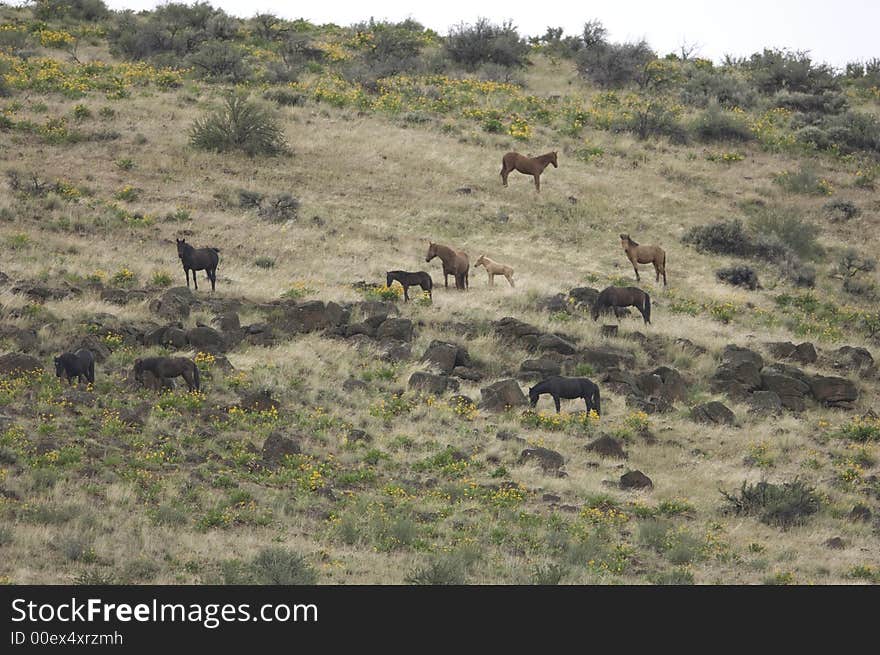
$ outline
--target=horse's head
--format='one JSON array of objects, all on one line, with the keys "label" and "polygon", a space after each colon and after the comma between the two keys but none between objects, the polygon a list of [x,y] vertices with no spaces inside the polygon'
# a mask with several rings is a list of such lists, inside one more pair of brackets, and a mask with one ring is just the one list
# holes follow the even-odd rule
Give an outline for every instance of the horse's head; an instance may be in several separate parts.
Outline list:
[{"label": "horse's head", "polygon": [[535,407],[537,403],[539,398],[539,394],[534,391],[534,387],[529,387],[528,394],[529,398],[531,407]]},{"label": "horse's head", "polygon": [[136,359],[134,363],[134,376],[137,381],[143,383],[143,359]]},{"label": "horse's head", "polygon": [[186,250],[187,246],[185,239],[176,239],[177,250],[179,257],[182,257]]},{"label": "horse's head", "polygon": [[60,357],[55,357],[54,360],[55,368],[57,377],[62,377],[65,371],[62,358]]},{"label": "horse's head", "polygon": [[390,271],[386,272],[386,287],[391,287],[393,281],[392,277],[392,273],[393,272]]},{"label": "horse's head", "polygon": [[554,151],[550,154],[552,155],[552,159],[550,161],[555,168],[558,168],[557,153],[557,151]]},{"label": "horse's head", "polygon": [[629,244],[631,240],[629,235],[624,233],[623,233],[619,235],[623,248],[626,248]]},{"label": "horse's head", "polygon": [[480,255],[474,265],[475,268],[481,265],[485,266],[487,264],[486,263],[484,255]]},{"label": "horse's head", "polygon": [[433,258],[437,256],[437,244],[433,243],[434,242],[429,242],[429,247],[426,256],[425,261],[430,262]]}]

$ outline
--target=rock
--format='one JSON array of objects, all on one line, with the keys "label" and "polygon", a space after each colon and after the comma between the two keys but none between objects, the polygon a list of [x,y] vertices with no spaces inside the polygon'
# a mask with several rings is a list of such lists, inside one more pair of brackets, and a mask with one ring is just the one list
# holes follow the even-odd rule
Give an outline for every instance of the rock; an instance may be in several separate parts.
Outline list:
[{"label": "rock", "polygon": [[186,340],[194,348],[207,352],[219,352],[225,350],[225,341],[222,334],[215,329],[205,326],[201,326],[190,329],[186,331]]},{"label": "rock", "polygon": [[411,320],[402,318],[388,318],[379,325],[376,335],[377,339],[391,339],[403,342],[410,342],[413,337],[413,324]]},{"label": "rock", "polygon": [[319,300],[311,300],[300,303],[285,302],[283,306],[285,314],[284,322],[286,331],[296,333],[306,333],[339,326],[346,322],[348,313],[341,306],[334,302],[325,303]]},{"label": "rock", "polygon": [[482,380],[484,376],[477,369],[461,366],[456,366],[452,372],[453,376],[469,381],[478,382]]},{"label": "rock", "polygon": [[750,362],[759,370],[764,367],[763,357],[755,351],[745,348],[740,347],[734,344],[730,344],[725,347],[722,356],[722,362],[730,364],[737,364],[741,362]]},{"label": "rock", "polygon": [[87,335],[78,341],[72,349],[73,352],[79,349],[86,349],[92,352],[97,363],[103,363],[109,357],[111,353],[109,349],[101,339],[94,335]]},{"label": "rock", "polygon": [[551,351],[566,355],[571,355],[577,352],[576,346],[568,340],[554,334],[544,334],[538,337],[536,345],[538,350],[543,351]]},{"label": "rock", "polygon": [[743,358],[737,361],[724,363],[718,368],[710,379],[710,387],[713,391],[729,393],[735,398],[741,389],[746,393],[761,388],[761,369],[754,362]]},{"label": "rock", "polygon": [[858,399],[859,393],[854,383],[847,379],[839,377],[831,377],[818,375],[811,379],[810,388],[815,399],[821,404],[827,407],[844,407],[851,408],[853,403]]},{"label": "rock", "polygon": [[262,458],[265,465],[270,466],[280,466],[288,455],[295,455],[301,453],[301,448],[298,442],[292,438],[286,437],[277,432],[273,432],[266,439],[262,447]]},{"label": "rock", "polygon": [[496,435],[496,439],[503,441],[508,441],[512,440],[521,443],[525,443],[525,439],[519,437],[514,433],[508,430],[499,430]]},{"label": "rock", "polygon": [[650,395],[657,395],[671,402],[684,401],[687,397],[687,383],[684,377],[675,369],[666,366],[662,366],[652,370],[652,375],[657,377],[661,380],[662,384],[655,394],[647,394]]},{"label": "rock", "polygon": [[807,364],[815,362],[818,357],[817,353],[813,344],[806,342],[796,345],[790,342],[770,342],[766,344],[772,355],[778,359],[789,359]]},{"label": "rock", "polygon": [[628,395],[625,401],[627,406],[632,408],[638,411],[642,411],[648,414],[654,414],[667,412],[673,410],[673,405],[667,400],[660,396],[654,396],[646,398],[635,395]]},{"label": "rock", "polygon": [[697,422],[714,424],[719,425],[733,425],[735,422],[735,416],[733,412],[723,404],[717,401],[711,401],[706,403],[693,407],[691,411],[691,419]]},{"label": "rock", "polygon": [[775,392],[779,397],[783,406],[793,411],[799,412],[805,410],[805,398],[810,392],[810,386],[796,378],[781,374],[776,372],[778,369],[768,367],[763,370],[761,376],[762,382],[761,386],[762,390]]},{"label": "rock", "polygon": [[537,310],[542,311],[547,311],[553,313],[564,312],[568,312],[569,306],[567,295],[561,293],[538,299],[535,304]]},{"label": "rock", "polygon": [[516,380],[510,379],[506,379],[497,382],[487,387],[481,389],[481,399],[480,408],[492,411],[504,411],[509,408],[528,405],[528,400]]},{"label": "rock", "polygon": [[369,390],[369,386],[367,382],[356,378],[349,378],[344,381],[342,386],[343,390],[349,393],[356,391],[361,391],[365,392]]},{"label": "rock", "polygon": [[0,338],[10,339],[14,340],[20,351],[24,352],[37,350],[39,343],[39,339],[36,330],[29,328],[21,328],[11,325],[4,325],[0,327]]},{"label": "rock", "polygon": [[824,544],[827,548],[835,550],[840,550],[845,548],[846,544],[844,540],[840,537],[832,537],[825,541]]},{"label": "rock", "polygon": [[215,317],[213,322],[221,332],[235,332],[241,329],[239,314],[233,311],[229,311]]},{"label": "rock", "polygon": [[556,361],[546,358],[525,360],[521,365],[520,372],[525,377],[542,379],[549,376],[561,374],[561,365]]},{"label": "rock", "polygon": [[871,521],[872,513],[869,507],[861,503],[857,503],[852,509],[849,515],[850,520],[866,522]]},{"label": "rock", "polygon": [[150,302],[149,307],[151,312],[169,320],[182,320],[188,317],[193,306],[197,302],[196,298],[190,290],[186,287],[173,287],[168,289],[158,298]]},{"label": "rock", "polygon": [[562,467],[564,463],[564,459],[562,455],[556,451],[541,447],[527,448],[522,451],[518,460],[518,464],[524,464],[532,462],[537,463],[544,472],[555,472]]},{"label": "rock", "polygon": [[753,413],[762,414],[775,414],[780,413],[783,407],[781,399],[777,393],[773,391],[768,391],[758,390],[751,394],[748,400],[750,407],[749,411]]},{"label": "rock", "polygon": [[632,367],[635,363],[635,359],[632,353],[605,346],[598,347],[586,347],[577,352],[579,361],[589,364],[598,370],[616,369],[627,369]]},{"label": "rock", "polygon": [[348,431],[347,440],[352,443],[359,442],[371,442],[372,438],[365,430],[352,428]]},{"label": "rock", "polygon": [[631,372],[615,368],[606,371],[599,379],[603,384],[616,393],[623,394],[640,394],[637,376]]},{"label": "rock", "polygon": [[512,340],[517,340],[524,339],[529,340],[533,343],[537,343],[537,338],[542,334],[541,330],[535,326],[523,322],[512,317],[503,317],[502,319],[493,322],[492,326],[496,334],[503,339]]},{"label": "rock", "polygon": [[591,310],[598,296],[600,292],[596,289],[588,287],[580,287],[569,290],[568,295],[575,300],[575,304],[583,306]]},{"label": "rock", "polygon": [[706,353],[707,351],[705,347],[698,345],[686,338],[679,337],[675,339],[673,343],[680,348],[695,355],[701,355]]},{"label": "rock", "polygon": [[561,499],[560,495],[549,493],[544,493],[542,496],[542,501],[550,503],[558,503]]},{"label": "rock", "polygon": [[830,357],[832,367],[838,369],[844,369],[848,371],[856,371],[861,372],[874,369],[874,359],[869,351],[861,347],[843,346],[832,352]]},{"label": "rock", "polygon": [[391,362],[397,362],[409,360],[411,357],[411,344],[393,339],[385,339],[379,343],[380,360]]},{"label": "rock", "polygon": [[620,478],[620,489],[653,489],[653,484],[651,479],[639,470],[634,470],[623,474]]},{"label": "rock", "polygon": [[619,459],[627,459],[628,455],[624,450],[620,442],[609,435],[602,435],[591,442],[584,447],[586,451],[592,452],[597,454],[601,457],[605,457]]},{"label": "rock", "polygon": [[456,189],[456,193],[463,195],[469,195],[472,193],[472,189],[469,187],[460,187]]},{"label": "rock", "polygon": [[446,391],[449,379],[446,375],[437,375],[425,372],[415,372],[410,377],[408,381],[408,389],[416,391],[421,391],[429,394],[440,395]]},{"label": "rock", "polygon": [[266,390],[248,392],[241,396],[241,399],[238,405],[242,410],[253,412],[259,412],[275,410],[279,409],[279,404],[272,396],[270,391]]},{"label": "rock", "polygon": [[606,325],[602,324],[600,335],[606,338],[617,337],[619,333],[619,325]]},{"label": "rock", "polygon": [[0,357],[0,375],[10,375],[26,373],[32,371],[44,371],[41,361],[32,356],[22,353],[11,352]]},{"label": "rock", "polygon": [[430,343],[421,360],[431,363],[441,374],[449,375],[457,365],[466,366],[471,361],[466,350],[456,344],[438,341],[435,340]]},{"label": "rock", "polygon": [[471,406],[476,407],[476,404],[469,396],[457,394],[450,397],[447,404],[453,408],[463,408]]}]

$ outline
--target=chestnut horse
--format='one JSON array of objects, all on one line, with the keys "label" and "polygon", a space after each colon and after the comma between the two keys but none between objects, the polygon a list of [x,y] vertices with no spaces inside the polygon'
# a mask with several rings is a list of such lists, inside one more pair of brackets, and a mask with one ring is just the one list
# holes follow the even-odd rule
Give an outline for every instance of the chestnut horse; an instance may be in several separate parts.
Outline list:
[{"label": "chestnut horse", "polygon": [[635,272],[637,281],[640,281],[639,271],[636,264],[645,264],[652,263],[655,269],[656,282],[659,282],[659,278],[662,273],[665,286],[667,286],[666,271],[665,272],[666,258],[665,250],[655,245],[640,245],[636,242],[632,240],[628,234],[620,234],[621,244],[628,258],[632,264]]},{"label": "chestnut horse", "polygon": [[466,253],[454,249],[448,246],[429,242],[429,248],[425,260],[426,262],[430,262],[435,256],[441,258],[445,287],[448,288],[448,274],[454,275],[456,289],[465,290],[468,288],[468,281],[469,259]]},{"label": "chestnut horse", "polygon": [[505,154],[502,161],[502,168],[500,174],[502,178],[503,186],[508,187],[507,180],[509,173],[515,170],[534,177],[536,191],[540,192],[540,175],[548,165],[552,163],[555,168],[558,168],[557,156],[557,152],[555,151],[535,157],[528,157],[512,151]]}]

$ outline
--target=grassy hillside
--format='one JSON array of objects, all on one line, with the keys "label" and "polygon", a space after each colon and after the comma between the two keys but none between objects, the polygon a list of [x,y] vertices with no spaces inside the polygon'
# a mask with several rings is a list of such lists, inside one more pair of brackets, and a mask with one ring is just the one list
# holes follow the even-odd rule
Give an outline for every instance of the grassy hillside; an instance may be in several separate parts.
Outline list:
[{"label": "grassy hillside", "polygon": [[[629,91],[606,92],[583,80],[572,60],[535,48],[514,83],[443,73],[385,78],[378,90],[333,75],[332,63],[303,70],[293,82],[249,81],[252,99],[271,108],[286,136],[290,152],[275,157],[202,151],[189,144],[192,123],[222,105],[230,85],[156,62],[131,62],[112,54],[102,23],[47,23],[41,32],[30,9],[0,8],[0,30],[28,32],[27,52],[4,50],[6,93],[0,104],[0,169],[6,172],[0,206],[2,352],[28,354],[46,368],[43,373],[8,373],[0,383],[0,577],[7,582],[292,583],[855,583],[880,581],[877,374],[872,364],[859,371],[837,350],[844,345],[877,351],[878,320],[873,271],[857,272],[847,293],[838,264],[846,249],[870,258],[880,215],[876,153],[803,147],[767,106],[745,111],[753,139],[707,142],[614,128]],[[807,394],[803,411],[753,412],[748,397],[716,391],[711,381],[730,343],[759,352],[768,367],[779,360],[767,342],[814,343],[818,359],[797,365],[807,375],[841,376],[855,383],[859,398],[843,407],[824,407]],[[617,236],[622,232],[667,250],[669,288],[662,288],[646,265],[640,285],[653,298],[652,324],[623,317],[617,336],[605,337],[584,306],[567,297],[571,288],[637,284]],[[543,357],[570,375],[587,375],[602,387],[602,417],[586,417],[577,401],[565,401],[559,418],[545,395],[533,413],[520,406],[497,412],[480,406],[483,387],[513,377],[527,391],[520,364]],[[748,257],[708,253],[683,240],[692,228],[738,218],[757,239],[784,236],[802,249],[800,256]],[[473,268],[467,293],[443,289],[439,261],[424,262],[429,239],[514,266],[516,287]],[[160,354],[194,356],[203,374],[201,393],[144,389],[129,374],[136,358]],[[463,346],[479,382],[454,376],[460,389],[433,395],[407,387],[412,373],[433,370],[421,357],[434,339]],[[630,374],[671,366],[682,375],[684,391],[665,412],[630,398],[622,373],[590,353],[607,348]],[[167,289],[184,284],[173,239],[220,248],[217,291],[212,293],[202,271],[194,298]],[[371,315],[389,313],[412,321],[411,355],[395,362],[379,340],[350,329]],[[94,389],[70,388],[55,377],[51,357],[84,344],[102,352]],[[511,148],[531,154],[559,151],[559,169],[547,168],[537,195],[530,178],[514,173],[505,189],[499,179],[501,156]],[[563,337],[575,353],[535,352],[527,339],[506,340],[496,322],[507,316]],[[409,304],[381,286],[389,269],[429,270],[435,283],[432,303],[412,288]],[[692,419],[691,408],[716,399],[735,413],[735,425],[704,424]],[[756,291],[723,283],[714,272],[735,264],[750,265],[762,285]],[[522,452],[540,446],[560,453],[565,464],[541,468]],[[652,489],[622,490],[620,477],[637,469],[651,478]],[[187,343],[163,347],[156,330],[178,322]],[[282,193],[296,198],[298,207],[280,218],[265,209]],[[852,91],[848,102],[865,115],[878,114],[877,99]],[[607,456],[586,447],[602,437],[612,438],[627,456]],[[79,31],[77,50],[54,46],[51,33]],[[318,33],[329,51],[349,35],[329,29]],[[814,266],[814,287],[796,286],[797,271]],[[703,110],[682,106],[677,122],[689,126]],[[312,300],[336,304],[348,313],[333,319]],[[154,302],[178,294],[185,313]],[[304,306],[332,324],[308,325]],[[262,211],[247,200],[263,193]],[[546,310],[548,296],[566,295]]]}]

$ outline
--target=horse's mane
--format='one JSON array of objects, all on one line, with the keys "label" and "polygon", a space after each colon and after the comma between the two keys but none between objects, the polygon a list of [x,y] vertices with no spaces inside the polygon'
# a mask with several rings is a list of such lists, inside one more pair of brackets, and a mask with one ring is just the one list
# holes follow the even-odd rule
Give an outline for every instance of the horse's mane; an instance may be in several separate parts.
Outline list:
[{"label": "horse's mane", "polygon": [[552,159],[554,154],[552,151],[547,153],[534,157],[534,159],[542,161],[548,161]]},{"label": "horse's mane", "polygon": [[631,246],[637,246],[640,244],[636,242],[631,238],[632,237],[627,236],[627,240]]}]

